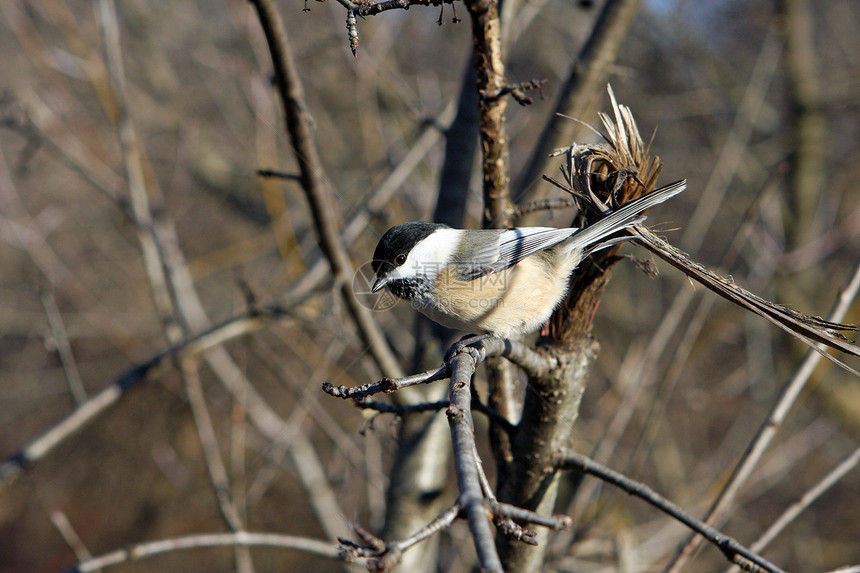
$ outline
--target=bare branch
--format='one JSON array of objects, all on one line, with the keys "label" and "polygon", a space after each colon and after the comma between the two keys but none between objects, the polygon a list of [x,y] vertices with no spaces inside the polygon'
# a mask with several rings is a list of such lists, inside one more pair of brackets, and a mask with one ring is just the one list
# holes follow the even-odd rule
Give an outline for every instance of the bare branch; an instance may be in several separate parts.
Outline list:
[{"label": "bare branch", "polygon": [[79,561],[84,561],[92,558],[91,554],[80,537],[74,529],[67,517],[66,514],[59,510],[53,510],[50,515],[51,522],[56,528],[67,544],[72,550]]},{"label": "bare branch", "polygon": [[284,180],[295,181],[300,181],[302,176],[298,174],[288,173],[283,172],[273,169],[258,169],[257,173],[260,177],[269,178],[275,178]]},{"label": "bare branch", "polygon": [[497,99],[510,94],[520,105],[525,106],[531,105],[534,101],[524,93],[529,90],[540,90],[548,80],[544,79],[535,79],[528,81],[521,82],[514,84],[507,84],[491,89],[480,90],[479,94],[488,100]]},{"label": "bare branch", "polygon": [[[707,523],[719,523],[723,517],[728,508],[732,506],[739,491],[750,475],[786,418],[787,414],[806,385],[822,356],[833,359],[819,346],[815,346],[809,352],[797,372],[783,387],[767,418],[761,426],[734,469],[731,476],[709,510],[706,519]],[[860,291],[860,263],[857,264],[849,284],[843,289],[831,315],[830,321],[842,320]],[[683,564],[701,542],[694,534],[679,549],[667,570],[675,570]]]},{"label": "bare branch", "polygon": [[[404,539],[387,543],[382,545],[380,541],[366,545],[360,545],[346,539],[340,539],[339,556],[348,561],[362,557],[373,558],[368,564],[368,568],[375,571],[385,571],[398,564],[404,551],[451,525],[462,511],[460,503],[455,503],[418,531]],[[368,536],[360,535],[366,542]],[[359,533],[358,527],[355,532]]]},{"label": "bare branch", "polygon": [[[484,207],[483,228],[507,227],[510,223],[511,198],[509,180],[509,149],[505,126],[506,98],[490,97],[483,95],[479,99],[480,121],[479,129],[481,142],[483,179]],[[473,44],[473,58],[479,94],[490,93],[502,88],[505,82],[504,60],[502,56],[501,27],[497,0],[464,0],[471,17]]]},{"label": "bare branch", "polygon": [[115,404],[127,392],[146,379],[149,374],[176,357],[180,358],[194,356],[234,338],[255,332],[268,324],[285,316],[285,310],[277,305],[261,310],[254,310],[215,326],[192,338],[158,353],[145,361],[129,368],[109,385],[80,405],[68,416],[22,448],[0,465],[0,491],[10,484],[21,472],[35,464],[72,435],[93,421],[99,415]]},{"label": "bare branch", "polygon": [[57,350],[65,371],[70,393],[75,401],[79,405],[87,400],[87,396],[66,331],[61,314],[57,306],[55,297],[53,292],[42,293],[41,300],[50,326],[53,343]]},{"label": "bare branch", "polygon": [[356,15],[363,16],[373,16],[389,10],[395,10],[400,9],[407,10],[413,6],[439,6],[446,3],[453,4],[453,0],[387,0],[380,2],[372,2],[372,0],[359,0],[354,2],[350,0],[339,0],[337,1],[349,11],[353,11]]},{"label": "bare branch", "polygon": [[442,401],[428,402],[416,404],[394,404],[370,400],[356,400],[355,405],[360,408],[371,410],[381,413],[387,413],[399,415],[437,411],[447,408],[451,403],[447,401]]},{"label": "bare branch", "polygon": [[491,511],[495,516],[499,517],[508,518],[527,523],[543,526],[557,531],[572,526],[572,519],[568,516],[564,515],[550,516],[544,516],[532,511],[497,501],[490,501],[488,504]]},{"label": "bare branch", "polygon": [[[372,395],[380,393],[392,393],[404,388],[420,384],[424,384],[448,378],[452,367],[454,354],[449,351],[451,355],[447,363],[438,368],[429,370],[418,374],[397,378],[384,378],[378,382],[365,384],[357,387],[336,386],[328,382],[322,384],[323,391],[332,396],[347,399],[361,400]],[[558,365],[558,361],[517,341],[492,337],[481,341],[474,346],[482,351],[482,356],[490,357],[503,356],[519,366],[531,375],[542,375]]]},{"label": "bare branch", "polygon": [[357,387],[336,386],[325,381],[322,386],[323,391],[334,397],[360,399],[379,393],[390,393],[413,385],[429,383],[434,381],[449,378],[449,368],[447,364],[439,368],[414,375],[395,379],[385,378],[375,383],[370,383]]},{"label": "bare branch", "polygon": [[302,551],[319,556],[337,558],[337,550],[333,544],[310,538],[287,535],[267,533],[236,532],[233,533],[192,535],[183,537],[170,538],[138,544],[78,563],[75,567],[67,569],[64,573],[91,573],[97,570],[128,562],[141,560],[162,554],[176,551],[209,547],[270,547]]},{"label": "bare branch", "polygon": [[750,547],[752,551],[760,552],[801,513],[806,509],[841,479],[860,464],[860,448],[857,448],[832,470],[810,489],[797,501],[788,507],[760,537]]},{"label": "bare branch", "polygon": [[276,83],[285,111],[286,128],[301,172],[301,184],[309,204],[322,249],[330,263],[337,287],[375,361],[386,375],[399,376],[402,372],[398,361],[391,351],[378,325],[371,315],[369,310],[360,304],[352,289],[353,266],[340,239],[330,185],[324,176],[324,170],[309,122],[303,90],[283,24],[273,0],[251,0],[255,7],[271,53]]},{"label": "bare branch", "polygon": [[[428,402],[413,404],[393,404],[371,400],[361,399],[355,399],[355,407],[376,411],[380,413],[387,413],[401,415],[437,411],[445,409],[450,405],[450,401],[442,401]],[[473,409],[478,412],[483,413],[495,423],[500,425],[501,429],[511,435],[516,429],[514,425],[498,412],[488,406],[478,402],[473,404]]]},{"label": "bare branch", "polygon": [[781,569],[704,522],[695,518],[678,506],[658,494],[654,490],[588,458],[577,453],[567,452],[560,459],[560,467],[567,469],[575,469],[598,478],[622,489],[629,494],[640,498],[696,531],[719,549],[729,561],[743,567],[748,562],[765,571],[773,573],[784,573]]},{"label": "bare branch", "polygon": [[474,455],[475,447],[475,439],[471,413],[471,379],[478,361],[478,351],[468,348],[454,356],[451,376],[450,405],[447,412],[452,438],[456,472],[460,490],[459,502],[467,515],[481,566],[486,571],[501,573],[503,569],[495,545],[493,535],[487,515],[478,472],[477,461]]},{"label": "bare branch", "polygon": [[186,385],[186,391],[206,464],[217,501],[223,517],[228,527],[234,532],[243,530],[245,526],[242,518],[232,500],[228,475],[220,450],[210,414],[208,410],[199,375],[199,368],[196,360],[192,358],[187,358],[180,361],[180,366]]}]

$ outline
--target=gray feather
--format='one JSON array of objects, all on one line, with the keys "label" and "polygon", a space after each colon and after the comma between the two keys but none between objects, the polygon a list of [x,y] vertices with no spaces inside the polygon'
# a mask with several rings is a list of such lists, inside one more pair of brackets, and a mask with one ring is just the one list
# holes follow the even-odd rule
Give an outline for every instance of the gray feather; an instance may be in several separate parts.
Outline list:
[{"label": "gray feather", "polygon": [[525,227],[503,230],[491,230],[471,231],[462,238],[468,243],[461,245],[462,261],[469,261],[458,264],[460,279],[471,280],[509,268],[526,257],[563,243],[565,248],[571,250],[582,250],[582,258],[593,252],[629,239],[625,237],[600,242],[612,234],[642,222],[644,217],[638,216],[641,212],[670,198],[686,189],[686,181],[678,181],[623,205],[615,211],[608,212],[604,218],[583,229],[572,228]]}]

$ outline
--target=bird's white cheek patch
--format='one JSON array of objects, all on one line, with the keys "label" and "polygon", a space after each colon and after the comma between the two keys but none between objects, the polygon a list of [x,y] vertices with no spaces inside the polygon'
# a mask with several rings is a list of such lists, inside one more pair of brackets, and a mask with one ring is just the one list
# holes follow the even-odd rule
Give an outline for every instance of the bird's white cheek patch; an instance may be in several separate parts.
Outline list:
[{"label": "bird's white cheek patch", "polygon": [[458,247],[461,231],[454,229],[438,229],[431,235],[416,244],[410,252],[406,261],[403,265],[397,268],[391,276],[395,278],[408,278],[421,277],[432,281],[438,276]]}]

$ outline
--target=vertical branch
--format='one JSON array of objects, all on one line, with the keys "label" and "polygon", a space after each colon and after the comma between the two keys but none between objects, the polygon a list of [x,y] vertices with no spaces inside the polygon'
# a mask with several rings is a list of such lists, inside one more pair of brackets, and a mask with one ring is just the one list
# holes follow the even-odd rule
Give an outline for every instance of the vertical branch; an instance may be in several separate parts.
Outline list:
[{"label": "vertical branch", "polygon": [[[399,539],[407,536],[426,524],[439,510],[440,505],[446,500],[444,494],[447,485],[451,447],[450,434],[441,415],[437,412],[404,416],[398,437],[398,445],[390,471],[388,488],[386,492],[385,525],[382,534],[385,539]],[[401,566],[403,570],[415,573],[431,573],[438,569],[438,539],[434,537],[406,552],[402,557]],[[418,400],[432,401],[441,398],[437,393],[445,388],[440,385],[436,389],[432,385],[425,388],[428,392],[419,394],[415,392],[411,396],[419,396]],[[409,389],[418,391],[418,387]]]},{"label": "vertical branch", "polygon": [[484,205],[483,227],[509,227],[511,208],[511,200],[509,184],[509,148],[504,121],[507,102],[506,97],[491,97],[484,93],[503,87],[505,73],[502,55],[501,29],[498,0],[466,0],[465,4],[471,16],[473,41],[473,60],[476,73],[480,116],[479,126],[482,154]]},{"label": "vertical branch", "polygon": [[[597,252],[581,264],[572,277],[568,296],[550,319],[547,338],[542,341],[539,349],[555,365],[547,372],[531,376],[521,419],[511,445],[511,457],[515,462],[508,465],[499,486],[499,500],[542,513],[551,513],[557,497],[558,475],[553,460],[555,453],[567,447],[592,365],[600,348],[591,336],[592,320],[612,267],[617,260],[615,247]],[[629,109],[617,103],[610,88],[613,115],[600,114],[607,132],[608,145],[576,146],[568,150],[566,171],[569,187],[585,195],[624,201],[641,195],[653,188],[661,168],[659,161],[650,157]],[[508,537],[498,536],[497,541],[506,571],[537,573],[542,570],[546,547],[546,532],[540,532],[538,548],[528,548]],[[643,185],[631,178],[619,178],[618,174],[634,169]]]},{"label": "vertical branch", "polygon": [[[511,199],[509,169],[509,147],[505,126],[506,96],[491,97],[486,94],[501,87],[505,80],[504,61],[502,51],[501,25],[498,0],[465,0],[471,18],[473,42],[473,65],[477,82],[479,119],[479,131],[482,155],[484,212],[482,226],[486,228],[511,226],[513,207]],[[490,358],[486,361],[489,390],[488,400],[491,407],[498,408],[511,420],[515,420],[518,414],[516,401],[511,398],[513,385],[513,366],[498,358]],[[504,479],[508,463],[513,460],[507,437],[492,423],[491,435],[493,448],[499,470],[500,484]]]},{"label": "vertical branch", "polygon": [[[166,215],[159,219],[153,215],[144,174],[145,156],[129,111],[116,8],[113,0],[100,0],[97,5],[109,75],[116,97],[117,116],[116,120],[131,199],[132,211],[156,306],[161,315],[166,336],[173,345],[179,343],[182,337],[195,327],[204,327],[208,321],[195,293],[176,238],[175,229]],[[229,479],[217,446],[217,440],[205,402],[198,375],[196,360],[185,359],[179,363],[185,381],[199,437],[215,494],[226,523],[235,532],[243,531],[245,525],[230,496]],[[237,569],[243,573],[253,572],[253,565],[248,548],[237,548],[235,552]],[[161,202],[162,196],[156,192],[156,198]]]},{"label": "vertical branch", "polygon": [[477,126],[479,121],[478,108],[478,96],[475,90],[476,80],[474,65],[468,65],[463,75],[460,94],[458,99],[456,116],[445,133],[445,154],[440,176],[439,191],[434,212],[434,222],[443,223],[456,228],[462,227],[477,144]]},{"label": "vertical branch", "polygon": [[[609,72],[633,19],[641,4],[641,0],[607,0],[600,13],[586,42],[574,62],[562,87],[553,113],[546,123],[526,166],[516,182],[515,191],[517,198],[542,176],[549,153],[554,149],[570,145],[578,125],[561,115],[582,119],[609,78]],[[540,194],[532,194],[531,198],[537,198]]]},{"label": "vertical branch", "polygon": [[475,371],[476,358],[470,354],[465,352],[457,355],[453,362],[450,389],[450,405],[447,412],[452,438],[456,470],[460,491],[459,504],[466,512],[481,564],[482,570],[500,573],[504,570],[493,542],[493,537],[481,487],[475,444],[474,430],[471,412],[471,378]]},{"label": "vertical branch", "polygon": [[[559,346],[544,347],[542,351],[552,363],[554,357],[557,365],[540,377],[529,377],[529,387],[523,407],[523,415],[512,443],[512,457],[515,463],[509,464],[507,474],[498,487],[498,500],[546,515],[553,513],[557,494],[559,476],[553,461],[559,452],[567,447],[575,424],[591,365],[597,357],[598,344],[587,338],[580,344],[567,348]],[[497,542],[505,571],[521,573],[537,573],[543,570],[549,531],[539,530],[536,537],[537,547],[528,546],[509,536],[497,535]]]},{"label": "vertical branch", "polygon": [[805,243],[818,232],[813,224],[817,211],[817,205],[824,188],[826,175],[825,154],[825,119],[821,105],[820,81],[818,77],[814,43],[812,6],[808,0],[781,0],[781,8],[783,13],[786,39],[786,64],[792,101],[792,117],[794,125],[794,142],[792,158],[791,191],[790,195],[791,213],[789,229],[794,246]]},{"label": "vertical branch", "polygon": [[283,24],[273,0],[252,0],[265,35],[272,59],[276,84],[284,107],[286,128],[300,168],[300,181],[309,204],[314,224],[320,238],[320,245],[331,266],[340,293],[375,361],[386,376],[401,376],[402,372],[398,362],[389,347],[378,324],[373,320],[368,309],[362,306],[354,295],[351,281],[354,271],[349,257],[340,240],[330,187],[326,179],[319,152],[314,140],[306,110],[303,89]]}]

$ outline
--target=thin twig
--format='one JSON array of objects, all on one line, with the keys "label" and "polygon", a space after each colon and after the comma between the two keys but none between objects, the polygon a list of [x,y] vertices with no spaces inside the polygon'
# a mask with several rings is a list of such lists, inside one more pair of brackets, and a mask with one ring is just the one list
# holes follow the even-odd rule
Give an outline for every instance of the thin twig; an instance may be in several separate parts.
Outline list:
[{"label": "thin twig", "polygon": [[273,169],[257,169],[257,175],[261,177],[268,178],[273,178],[291,181],[301,181],[301,175],[291,173],[287,173]]},{"label": "thin twig", "polygon": [[137,226],[137,234],[153,299],[168,340],[171,344],[175,344],[188,332],[187,323],[181,324],[177,321],[177,307],[175,286],[167,275],[164,238],[157,231],[152,212],[151,203],[144,174],[144,155],[135,126],[130,115],[116,9],[113,0],[99,0],[97,13],[100,23],[108,73],[116,98],[117,117],[116,124],[125,170],[125,176],[129,192],[133,219]]},{"label": "thin twig", "polygon": [[[378,382],[370,383],[355,387],[340,385],[336,386],[328,382],[322,383],[322,390],[331,396],[346,399],[351,398],[357,400],[361,400],[374,394],[395,392],[401,389],[419,384],[424,384],[448,378],[451,370],[451,361],[446,365],[420,373],[399,378],[384,378]],[[503,356],[519,366],[531,375],[540,375],[557,366],[557,361],[549,356],[539,352],[518,341],[496,338],[491,338],[479,342],[476,346],[488,357]]]},{"label": "thin twig", "polygon": [[543,79],[536,79],[512,84],[504,84],[493,89],[480,90],[480,95],[485,98],[490,99],[497,99],[509,94],[522,106],[527,106],[532,104],[533,100],[525,94],[525,91],[539,89],[549,80]]},{"label": "thin twig", "polygon": [[[451,525],[461,513],[462,509],[460,503],[455,503],[426,525],[413,534],[403,539],[387,543],[380,547],[378,542],[363,545],[357,544],[347,539],[339,539],[339,556],[348,561],[358,558],[364,557],[372,559],[368,563],[368,568],[373,571],[386,571],[398,564],[404,551]],[[367,536],[362,536],[364,541],[368,541]],[[357,527],[355,532],[359,532]]]},{"label": "thin twig", "polygon": [[387,0],[380,2],[353,2],[350,0],[339,0],[337,1],[349,11],[353,11],[356,15],[363,16],[373,16],[389,10],[395,10],[400,9],[407,10],[412,6],[439,6],[445,3],[453,4],[453,0]]},{"label": "thin twig", "polygon": [[128,548],[120,549],[89,560],[83,561],[63,573],[89,573],[123,563],[145,559],[158,555],[183,550],[210,547],[236,547],[240,546],[257,547],[271,547],[303,551],[318,556],[337,558],[337,550],[333,544],[315,539],[297,536],[267,533],[235,532],[236,533],[205,534],[171,538],[132,545]]},{"label": "thin twig", "polygon": [[691,528],[717,547],[730,562],[742,565],[747,561],[764,570],[773,573],[784,573],[783,570],[741,545],[736,541],[691,515],[678,506],[658,494],[649,487],[577,453],[567,452],[560,458],[560,467],[567,469],[575,469],[598,478],[622,489],[629,494],[640,498]]},{"label": "thin twig", "polygon": [[328,382],[322,383],[322,390],[332,396],[346,399],[350,398],[359,400],[378,393],[390,393],[413,385],[429,383],[449,377],[449,365],[444,365],[438,368],[414,375],[398,378],[384,378],[378,382],[365,384],[357,387],[336,386]]},{"label": "thin twig", "polygon": [[66,377],[70,393],[78,406],[88,399],[66,331],[61,314],[57,306],[53,292],[46,292],[40,297],[49,323],[54,344],[60,357]]},{"label": "thin twig", "polygon": [[[450,404],[448,400],[410,404],[394,404],[372,400],[358,399],[354,401],[357,408],[372,410],[382,413],[387,413],[401,415],[437,411],[447,408]],[[513,424],[493,409],[479,402],[473,402],[473,410],[484,414],[494,422],[500,425],[503,430],[510,434],[514,432],[516,428]]]},{"label": "thin twig", "polygon": [[[307,355],[307,364],[316,366],[307,377],[297,375],[289,360],[284,360],[284,356],[270,346],[260,337],[255,337],[252,343],[263,359],[262,363],[269,365],[273,370],[274,375],[282,381],[295,396],[294,407],[304,411],[330,439],[341,454],[356,468],[366,470],[367,461],[361,452],[361,446],[355,435],[343,429],[338,421],[329,410],[320,403],[317,394],[317,389],[312,385],[307,384],[307,379],[317,379],[331,364],[335,364],[347,348],[346,342],[330,343],[322,355],[317,355],[318,349],[314,346],[303,347],[296,355],[301,360],[303,355]],[[374,469],[370,482],[377,487],[387,479],[380,466]]]},{"label": "thin twig", "polygon": [[212,485],[223,517],[228,527],[234,532],[244,530],[244,523],[232,500],[228,475],[222,456],[200,381],[198,365],[195,359],[187,358],[180,361],[180,366],[186,385],[186,392],[189,402]]},{"label": "thin twig", "polygon": [[499,517],[505,517],[529,523],[546,527],[557,531],[569,527],[573,522],[571,517],[564,515],[545,516],[532,511],[509,504],[496,501],[490,501],[488,505],[492,513]]},{"label": "thin twig", "polygon": [[387,413],[400,415],[438,411],[446,408],[451,404],[447,401],[426,402],[417,404],[394,404],[370,400],[356,400],[355,405],[359,408],[371,410],[381,413]]}]

